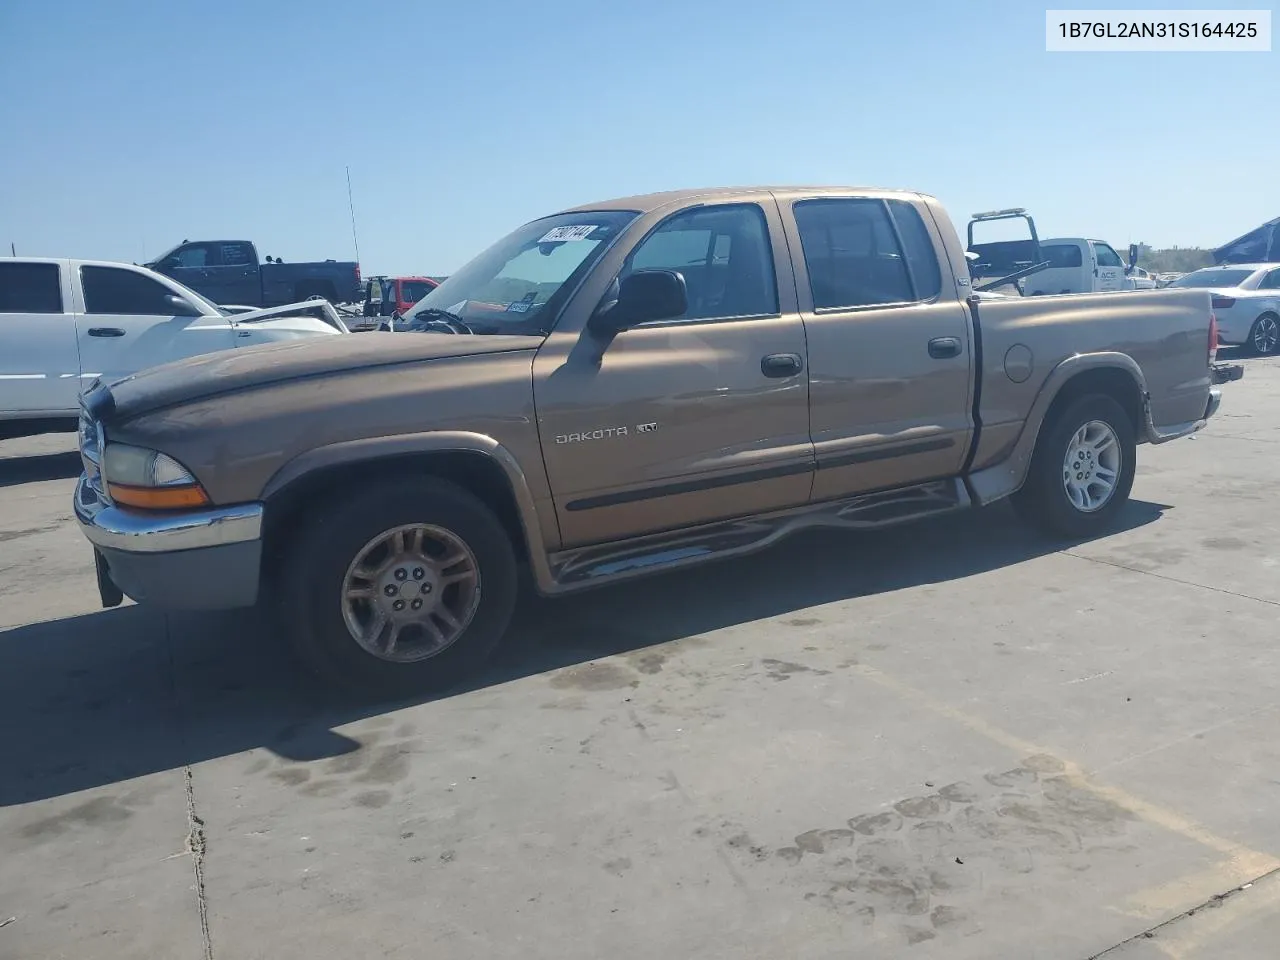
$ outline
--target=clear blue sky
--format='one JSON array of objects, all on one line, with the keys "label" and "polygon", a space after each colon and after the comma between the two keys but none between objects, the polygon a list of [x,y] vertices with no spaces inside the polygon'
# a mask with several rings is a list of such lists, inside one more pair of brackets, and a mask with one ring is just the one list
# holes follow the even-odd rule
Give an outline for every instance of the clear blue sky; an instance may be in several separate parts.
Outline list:
[{"label": "clear blue sky", "polygon": [[247,238],[288,261],[353,255],[344,168],[350,165],[364,272],[449,273],[510,227],[574,203],[671,187],[772,182],[897,185],[936,194],[961,224],[975,210],[1017,205],[1030,207],[1043,236],[1085,234],[1123,243],[1215,245],[1280,214],[1279,54],[1046,54],[1043,4],[1019,2],[834,2],[735,0],[379,2],[303,0],[141,3],[133,0],[0,1],[0,243],[23,254],[142,260],[185,238]]}]

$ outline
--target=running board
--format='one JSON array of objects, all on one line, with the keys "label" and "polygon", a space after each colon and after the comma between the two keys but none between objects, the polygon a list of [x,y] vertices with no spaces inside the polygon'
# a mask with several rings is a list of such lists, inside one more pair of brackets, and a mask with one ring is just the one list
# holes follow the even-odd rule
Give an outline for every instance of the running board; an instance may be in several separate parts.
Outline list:
[{"label": "running board", "polygon": [[959,478],[801,507],[762,516],[720,522],[608,544],[569,549],[551,554],[548,562],[557,593],[675,569],[759,551],[800,530],[815,527],[862,529],[878,528],[956,511],[971,506],[971,499]]}]

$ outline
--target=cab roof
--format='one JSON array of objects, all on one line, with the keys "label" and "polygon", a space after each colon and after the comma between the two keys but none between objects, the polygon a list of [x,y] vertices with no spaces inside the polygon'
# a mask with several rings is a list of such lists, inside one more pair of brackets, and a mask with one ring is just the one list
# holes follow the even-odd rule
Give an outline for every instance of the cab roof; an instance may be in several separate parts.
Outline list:
[{"label": "cab roof", "polygon": [[668,207],[688,204],[693,201],[708,202],[728,197],[759,196],[801,196],[810,197],[862,195],[895,195],[905,198],[932,198],[918,192],[894,188],[862,186],[819,186],[785,185],[781,186],[763,186],[692,188],[658,192],[589,203],[565,209],[560,213],[571,213],[601,210],[631,210],[646,213]]}]

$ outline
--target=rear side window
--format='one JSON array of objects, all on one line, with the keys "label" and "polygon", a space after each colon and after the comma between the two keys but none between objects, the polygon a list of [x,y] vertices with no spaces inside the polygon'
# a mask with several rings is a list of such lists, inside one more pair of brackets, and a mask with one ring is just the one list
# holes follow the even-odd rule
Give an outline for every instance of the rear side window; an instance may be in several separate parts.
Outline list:
[{"label": "rear side window", "polygon": [[1093,241],[1098,266],[1103,267],[1124,267],[1123,262],[1117,253],[1107,244],[1101,242]]},{"label": "rear side window", "polygon": [[222,265],[229,266],[242,266],[254,263],[254,256],[252,247],[248,243],[240,242],[231,242],[219,245]]},{"label": "rear side window", "polygon": [[1073,268],[1082,266],[1082,256],[1080,247],[1075,244],[1049,244],[1040,246],[1041,261],[1047,261],[1051,268]]},{"label": "rear side window", "polygon": [[0,313],[40,313],[57,314],[63,312],[59,267],[57,264],[17,263],[0,263]]},{"label": "rear side window", "polygon": [[1280,269],[1275,269],[1268,273],[1259,284],[1259,289],[1280,289]]},{"label": "rear side window", "polygon": [[170,317],[175,315],[175,307],[168,299],[173,292],[149,277],[132,271],[109,267],[85,266],[81,270],[86,312],[92,314],[141,315]]},{"label": "rear side window", "polygon": [[809,200],[797,202],[793,208],[800,236],[815,309],[827,309],[913,302],[917,297],[885,203],[878,199],[853,199]]}]

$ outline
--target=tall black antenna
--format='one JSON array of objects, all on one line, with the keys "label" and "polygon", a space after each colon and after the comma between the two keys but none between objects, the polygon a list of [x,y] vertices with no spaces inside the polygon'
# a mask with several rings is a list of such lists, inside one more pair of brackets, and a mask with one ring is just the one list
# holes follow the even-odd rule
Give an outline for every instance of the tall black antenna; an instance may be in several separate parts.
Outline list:
[{"label": "tall black antenna", "polygon": [[346,171],[349,205],[352,227],[354,249],[357,263],[360,259],[353,202],[349,164]]}]

